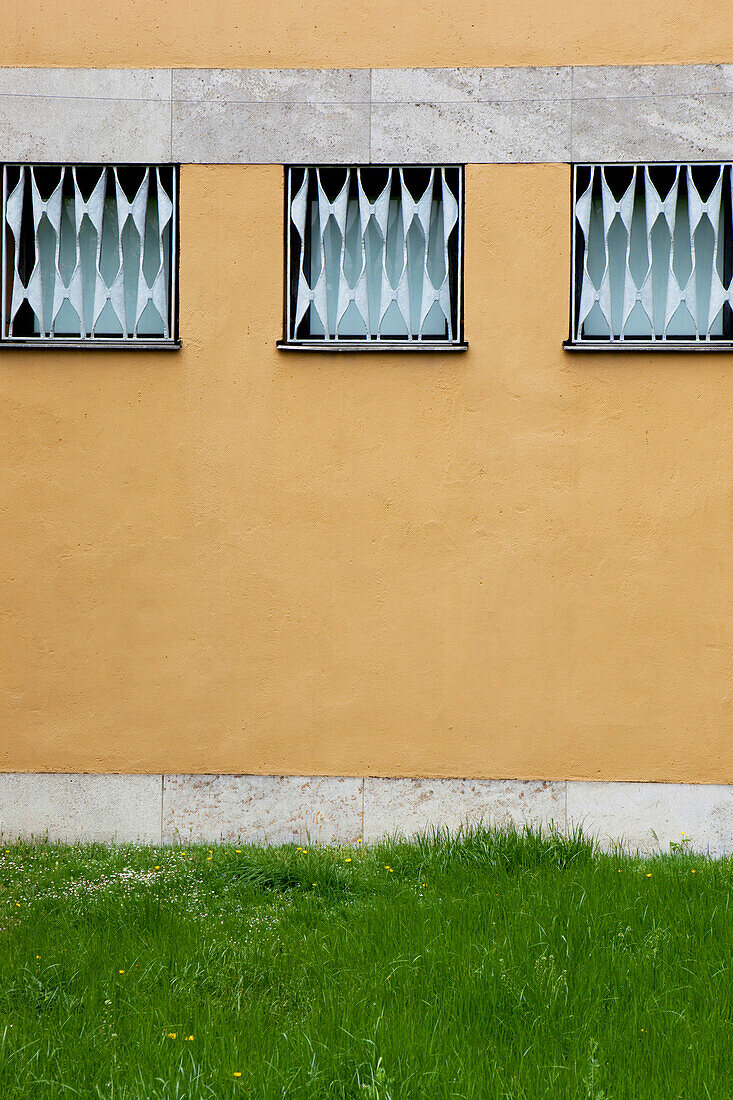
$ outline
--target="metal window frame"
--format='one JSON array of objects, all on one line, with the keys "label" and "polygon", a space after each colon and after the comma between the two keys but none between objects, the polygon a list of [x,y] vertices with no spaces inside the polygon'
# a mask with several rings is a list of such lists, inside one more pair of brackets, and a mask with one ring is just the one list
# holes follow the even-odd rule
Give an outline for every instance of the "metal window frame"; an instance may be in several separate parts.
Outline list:
[{"label": "metal window frame", "polygon": [[[636,353],[672,353],[679,352],[716,353],[733,351],[733,337],[725,336],[718,338],[687,338],[671,336],[641,337],[632,336],[600,338],[584,338],[578,334],[579,298],[579,277],[582,273],[585,253],[579,251],[576,209],[578,168],[678,168],[714,167],[722,170],[728,168],[733,179],[733,162],[726,160],[713,161],[594,162],[584,161],[571,163],[570,213],[571,223],[571,285],[569,327],[569,338],[562,343],[565,350],[573,352]],[[725,245],[733,250],[733,237]],[[733,278],[729,286],[733,292]]]},{"label": "metal window frame", "polygon": [[[0,227],[0,350],[25,349],[85,350],[176,351],[181,347],[179,328],[179,287],[180,253],[179,215],[180,203],[180,164],[168,162],[118,164],[110,162],[91,163],[69,162],[32,162],[9,161],[0,163],[0,173],[2,177],[2,220]],[[171,200],[172,204],[171,222],[168,299],[169,303],[169,336],[133,335],[111,337],[94,335],[12,336],[7,334],[9,304],[7,300],[8,277],[8,242],[9,228],[6,220],[7,198],[7,172],[8,168],[93,169],[130,169],[137,170],[167,168],[172,172]]]},{"label": "metal window frame", "polygon": [[[277,350],[301,352],[354,353],[371,352],[430,353],[465,352],[469,347],[465,338],[464,299],[465,199],[465,165],[453,163],[428,164],[420,163],[398,164],[298,164],[284,165],[284,212],[283,216],[284,238],[283,338],[276,343]],[[339,337],[305,338],[297,339],[291,336],[291,323],[294,306],[292,280],[291,238],[292,234],[291,211],[293,174],[296,170],[317,168],[354,169],[374,168],[379,169],[456,169],[458,176],[458,194],[456,198],[458,207],[456,285],[456,332],[453,339],[421,338],[395,338],[376,336],[364,338]]]}]

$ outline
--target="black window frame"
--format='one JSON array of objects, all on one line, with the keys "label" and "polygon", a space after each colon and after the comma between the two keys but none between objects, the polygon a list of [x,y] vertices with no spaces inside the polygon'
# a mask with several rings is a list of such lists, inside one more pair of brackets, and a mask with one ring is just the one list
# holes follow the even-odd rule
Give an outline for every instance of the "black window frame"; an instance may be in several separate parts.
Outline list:
[{"label": "black window frame", "polygon": [[[278,349],[286,351],[367,352],[461,352],[467,350],[468,344],[465,338],[464,300],[465,210],[465,165],[456,163],[424,164],[301,164],[284,165],[284,259],[283,338],[277,342]],[[458,220],[450,235],[448,244],[453,336],[444,338],[435,337],[355,336],[342,335],[328,338],[324,335],[313,335],[301,321],[297,333],[290,331],[296,309],[298,285],[298,265],[292,261],[300,239],[291,217],[291,201],[306,172],[310,172],[307,203],[314,201],[315,169],[332,174],[333,178],[347,170],[352,172],[352,188],[356,170],[383,173],[391,169],[395,174],[393,181],[399,178],[395,172],[426,172],[442,169],[455,175],[455,188],[450,189],[458,204]],[[308,233],[303,243],[305,256],[313,245]]]},{"label": "black window frame", "polygon": [[[147,351],[175,351],[181,348],[179,323],[180,225],[180,165],[174,162],[127,163],[107,162],[67,162],[7,161],[0,164],[2,175],[2,229],[0,233],[0,276],[4,281],[2,300],[5,308],[0,311],[0,350],[25,349],[67,349]],[[99,174],[104,170],[115,169],[123,176],[131,178],[147,169],[170,173],[170,198],[173,205],[171,220],[169,270],[168,274],[169,334],[159,336],[151,334],[121,336],[117,334],[69,335],[63,333],[48,335],[33,332],[30,316],[21,321],[20,331],[13,335],[8,334],[10,309],[9,290],[13,275],[7,258],[15,253],[12,232],[6,220],[6,205],[9,192],[8,173],[17,180],[15,173],[29,168],[40,173],[75,169],[80,176]],[[29,200],[24,200],[21,250],[27,258],[24,264],[33,263],[34,235]]]},{"label": "black window frame", "polygon": [[726,160],[713,161],[595,162],[584,161],[571,163],[570,213],[571,221],[571,283],[569,336],[562,346],[569,351],[634,352],[728,352],[733,350],[733,311],[728,303],[724,303],[722,321],[723,333],[719,336],[680,336],[670,335],[609,337],[585,336],[579,330],[580,297],[585,259],[585,240],[579,248],[579,237],[584,237],[576,215],[576,201],[583,185],[579,185],[579,173],[596,169],[625,172],[647,168],[651,171],[684,169],[694,171],[714,168],[725,173],[722,185],[724,230],[723,245],[723,280],[729,289],[733,275],[733,162]]}]

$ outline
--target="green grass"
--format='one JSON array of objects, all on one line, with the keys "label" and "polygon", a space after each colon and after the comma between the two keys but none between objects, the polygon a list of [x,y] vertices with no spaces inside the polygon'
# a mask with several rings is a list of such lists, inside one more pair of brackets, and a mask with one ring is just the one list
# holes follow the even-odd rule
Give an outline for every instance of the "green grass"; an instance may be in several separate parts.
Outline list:
[{"label": "green grass", "polygon": [[598,854],[582,836],[473,830],[454,840],[444,835],[366,848],[325,849],[204,847],[178,848],[7,845],[0,849],[0,1098],[88,1097],[110,1100],[203,1100],[207,1098],[346,1097],[358,1100],[480,1098],[615,1100],[733,1097],[733,861],[708,861],[679,853],[648,860]]}]

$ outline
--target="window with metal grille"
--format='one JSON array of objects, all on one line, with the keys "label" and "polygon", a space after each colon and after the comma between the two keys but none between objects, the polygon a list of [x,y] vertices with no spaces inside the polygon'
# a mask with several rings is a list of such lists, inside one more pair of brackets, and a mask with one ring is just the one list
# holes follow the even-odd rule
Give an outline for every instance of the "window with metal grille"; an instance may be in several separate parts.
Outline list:
[{"label": "window with metal grille", "polygon": [[623,165],[575,165],[573,187],[573,233],[574,277],[571,336],[570,347],[711,349],[733,345],[733,270],[732,185],[731,164],[691,164]]},{"label": "window with metal grille", "polygon": [[457,166],[399,167],[301,167],[286,168],[286,335],[279,347],[315,349],[463,349],[462,290],[462,168]]},{"label": "window with metal grille", "polygon": [[9,345],[177,347],[175,297],[177,217],[177,174],[174,166],[100,166],[16,165],[3,165],[2,326],[1,343]]}]

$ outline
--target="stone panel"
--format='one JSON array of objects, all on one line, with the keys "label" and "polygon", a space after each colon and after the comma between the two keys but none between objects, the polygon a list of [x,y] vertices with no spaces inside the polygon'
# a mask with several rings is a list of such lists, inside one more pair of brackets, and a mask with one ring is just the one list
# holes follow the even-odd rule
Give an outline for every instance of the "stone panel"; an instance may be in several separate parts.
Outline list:
[{"label": "stone panel", "polygon": [[590,782],[572,781],[567,784],[567,826],[580,825],[608,848],[618,842],[630,850],[669,852],[669,842],[680,842],[682,832],[690,838],[692,850],[719,856],[733,851],[733,786],[711,785],[617,782]]},{"label": "stone panel", "polygon": [[1,69],[0,74],[0,159],[39,162],[71,162],[157,163],[171,161],[171,70],[21,69]]},{"label": "stone panel", "polygon": [[160,775],[72,774],[44,774],[0,773],[0,833],[6,838],[39,839],[66,842],[133,842],[160,843],[162,780]]},{"label": "stone panel", "polygon": [[682,96],[733,92],[733,65],[650,65],[628,66],[575,66],[572,70],[572,94],[574,101],[590,98],[595,99],[652,97],[663,96]]},{"label": "stone panel", "polygon": [[733,94],[704,95],[676,96],[671,95],[619,98],[573,99],[572,156],[573,161],[630,162],[727,160],[733,158],[733,129],[730,124],[733,108]]},{"label": "stone panel", "polygon": [[364,792],[364,840],[371,841],[395,834],[407,836],[435,828],[445,828],[454,831],[466,823],[481,823],[503,826],[513,823],[520,826],[526,823],[547,825],[552,822],[561,830],[564,826],[565,800],[564,782],[541,781],[396,778],[366,778]]},{"label": "stone panel", "polygon": [[570,100],[548,100],[465,103],[375,103],[372,107],[371,134],[371,160],[376,163],[460,162],[465,163],[538,162],[562,162],[570,159]]},{"label": "stone panel", "polygon": [[237,840],[248,843],[269,843],[308,842],[322,844],[356,840],[362,832],[362,779],[354,778],[231,775],[166,775],[164,784],[163,807],[163,838],[166,843],[202,841]]},{"label": "stone panel", "polygon": [[360,70],[176,70],[173,74],[173,157],[180,162],[215,163],[363,162],[369,160],[369,71]]},{"label": "stone panel", "polygon": [[466,68],[444,68],[372,69],[371,97],[373,105],[406,103],[455,104],[486,102],[569,100],[571,93],[571,69],[567,67],[549,68]]}]

